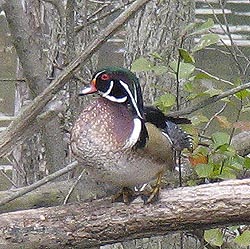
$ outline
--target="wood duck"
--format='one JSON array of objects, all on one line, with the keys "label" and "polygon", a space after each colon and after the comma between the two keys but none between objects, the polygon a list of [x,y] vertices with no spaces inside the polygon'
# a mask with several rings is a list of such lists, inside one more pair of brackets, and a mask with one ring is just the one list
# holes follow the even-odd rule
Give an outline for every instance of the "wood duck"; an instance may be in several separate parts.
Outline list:
[{"label": "wood duck", "polygon": [[[174,123],[177,120],[166,117],[160,110],[153,107],[144,107],[141,90],[138,78],[130,71],[126,69],[117,67],[107,67],[96,72],[93,76],[90,85],[82,90],[80,95],[98,93],[99,96],[92,101],[89,105],[82,110],[72,129],[71,136],[71,145],[72,151],[79,162],[85,166],[91,176],[97,180],[117,186],[121,187],[124,191],[139,186],[143,185],[154,179],[157,179],[157,185],[148,196],[146,202],[150,203],[158,193],[161,178],[166,170],[172,170],[175,165],[173,154],[175,150],[181,150],[185,148],[191,148],[191,141],[189,136],[185,133]],[[129,200],[123,196],[125,203]],[[182,118],[186,122],[187,119]]]}]

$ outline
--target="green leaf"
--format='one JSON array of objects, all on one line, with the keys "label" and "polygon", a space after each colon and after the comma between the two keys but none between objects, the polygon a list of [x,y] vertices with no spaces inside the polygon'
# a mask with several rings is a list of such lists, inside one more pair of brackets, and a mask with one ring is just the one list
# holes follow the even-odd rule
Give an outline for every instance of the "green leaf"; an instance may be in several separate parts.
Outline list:
[{"label": "green leaf", "polygon": [[249,157],[245,157],[244,160],[244,166],[246,169],[250,169],[250,158]]},{"label": "green leaf", "polygon": [[216,146],[218,152],[223,153],[221,154],[225,154],[228,150],[229,146],[229,144],[221,142],[224,144],[219,144],[217,148]]},{"label": "green leaf", "polygon": [[163,60],[163,57],[159,54],[156,52],[154,52],[150,54],[154,59],[157,59],[161,61]]},{"label": "green leaf", "polygon": [[186,92],[191,93],[194,91],[194,86],[193,82],[186,82],[183,87],[183,88]]},{"label": "green leaf", "polygon": [[243,169],[243,165],[237,162],[235,162],[233,161],[228,167],[234,170],[235,171],[242,171]]},{"label": "green leaf", "polygon": [[245,247],[250,246],[250,230],[245,230],[241,235],[237,236],[234,240],[234,243],[235,241],[238,245],[243,246]]},{"label": "green leaf", "polygon": [[160,65],[152,67],[152,69],[155,73],[156,75],[160,75],[167,72],[168,70],[168,68],[167,67],[162,65]]},{"label": "green leaf", "polygon": [[249,89],[245,89],[237,93],[235,93],[235,95],[236,97],[241,100],[242,99],[246,99],[244,98],[250,97],[250,90]]},{"label": "green leaf", "polygon": [[204,233],[204,239],[210,244],[214,246],[222,246],[223,242],[223,234],[221,230],[219,229],[209,229],[211,230],[206,230]]},{"label": "green leaf", "polygon": [[153,65],[154,64],[145,58],[141,57],[137,59],[132,63],[131,67],[131,71],[136,72],[140,72],[144,71],[144,72],[152,70]]},{"label": "green leaf", "polygon": [[207,31],[213,27],[214,26],[214,22],[213,19],[209,18],[207,21],[197,27],[192,33],[192,35],[196,34],[195,35],[203,33]]},{"label": "green leaf", "polygon": [[202,37],[198,43],[192,50],[192,52],[195,52],[200,50],[210,45],[214,44],[218,42],[220,38],[219,37],[217,34],[209,34],[202,36]]},{"label": "green leaf", "polygon": [[174,95],[170,93],[167,93],[161,96],[155,101],[155,105],[161,109],[161,110],[165,111],[172,107],[176,102],[176,98],[175,95]]},{"label": "green leaf", "polygon": [[[195,66],[189,63],[180,62],[179,67],[178,69],[178,62],[176,61],[172,61],[174,62],[171,62],[169,66],[170,66],[170,67],[176,74],[178,73],[179,80],[180,79],[188,79],[194,71],[195,70]],[[177,72],[178,70],[179,68],[179,72]]]},{"label": "green leaf", "polygon": [[179,48],[179,52],[182,59],[183,59],[185,63],[190,63],[194,64],[195,62],[195,60],[193,56],[185,49]]},{"label": "green leaf", "polygon": [[210,177],[213,173],[213,165],[209,164],[198,164],[195,168],[195,170],[198,176],[202,178]]},{"label": "green leaf", "polygon": [[212,79],[214,78],[210,76],[212,75],[210,75],[205,72],[200,72],[202,73],[198,73],[195,75],[195,79],[199,80],[200,79]]},{"label": "green leaf", "polygon": [[214,143],[214,149],[216,149],[221,146],[229,143],[230,136],[229,135],[229,134],[222,132],[217,132],[212,134],[212,139]]},{"label": "green leaf", "polygon": [[196,35],[204,33],[214,26],[214,22],[213,19],[209,18],[207,21],[201,24],[197,23],[191,23],[184,28],[184,33],[188,31],[193,30],[189,35],[189,36],[194,35]]},{"label": "green leaf", "polygon": [[226,180],[229,179],[236,179],[236,174],[231,170],[227,168],[224,168],[221,174],[218,175],[218,178]]},{"label": "green leaf", "polygon": [[184,27],[183,33],[187,33],[186,32],[191,30],[195,30],[199,27],[201,26],[197,23],[189,23],[188,25]]}]

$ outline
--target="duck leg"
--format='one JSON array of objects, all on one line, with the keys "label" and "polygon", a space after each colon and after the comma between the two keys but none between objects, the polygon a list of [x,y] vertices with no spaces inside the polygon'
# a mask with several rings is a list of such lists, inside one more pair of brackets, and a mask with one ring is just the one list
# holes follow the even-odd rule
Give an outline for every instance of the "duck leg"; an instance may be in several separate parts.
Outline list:
[{"label": "duck leg", "polygon": [[151,191],[147,192],[144,192],[142,196],[142,198],[144,202],[144,204],[147,204],[152,203],[157,200],[158,200],[160,188],[161,188],[162,176],[163,178],[164,173],[161,171],[162,172],[158,173],[157,179],[154,186],[153,186]]},{"label": "duck leg", "polygon": [[128,205],[129,204],[138,196],[133,190],[127,187],[123,187],[122,189],[112,196],[112,202],[123,202]]}]

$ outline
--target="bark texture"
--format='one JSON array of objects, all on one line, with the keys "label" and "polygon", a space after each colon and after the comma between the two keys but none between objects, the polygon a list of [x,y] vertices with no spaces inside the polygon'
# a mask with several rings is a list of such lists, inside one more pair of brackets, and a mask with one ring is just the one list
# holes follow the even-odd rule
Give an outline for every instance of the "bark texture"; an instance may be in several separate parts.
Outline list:
[{"label": "bark texture", "polygon": [[89,203],[78,204],[55,207],[13,212],[0,215],[1,225],[0,245],[6,248],[19,248],[21,241],[24,248],[85,248],[132,239],[166,234],[170,231],[199,229],[213,227],[237,224],[250,224],[250,179],[246,180],[232,180],[219,183],[209,184],[193,187],[187,187],[165,191],[161,192],[160,202],[146,206],[141,203],[135,203],[128,206],[123,204],[111,204],[109,200],[100,200]]},{"label": "bark texture", "polygon": [[[127,29],[128,35],[126,39],[126,44],[125,65],[129,68],[134,60],[142,56],[150,59],[154,64],[158,61],[152,58],[151,54],[156,53],[162,56],[165,62],[165,66],[167,67],[171,60],[177,57],[179,48],[181,44],[181,35],[185,26],[193,20],[194,12],[194,0],[162,0],[164,1],[153,0],[148,3],[141,11],[137,13],[135,17],[128,22]],[[175,79],[167,73],[159,75],[157,75],[151,71],[146,73],[140,73],[140,81],[144,95],[144,99],[146,103],[151,103],[155,101],[155,98],[159,96],[159,91],[162,95],[163,91],[174,92],[176,85]]]},{"label": "bark texture", "polygon": [[[48,23],[44,15],[50,15],[39,1],[34,0],[30,1],[24,1],[23,5],[20,1],[14,1],[10,0],[5,3],[5,11],[11,34],[12,34],[13,44],[16,50],[20,64],[18,70],[18,74],[22,73],[25,78],[25,83],[18,84],[16,90],[16,99],[15,112],[18,113],[36,96],[44,90],[52,80],[48,78],[48,70],[51,70],[47,64],[51,64],[54,58],[48,58],[44,53],[46,47],[53,51],[58,47],[55,44],[59,41],[53,40],[53,48],[48,44],[48,40],[45,39],[47,33],[51,30],[56,33],[57,31],[54,27],[58,19],[55,10],[53,14],[54,22]],[[13,162],[14,168],[13,179],[18,186],[23,186],[30,184],[43,177],[48,171],[53,172],[57,170],[58,165],[64,166],[65,149],[63,142],[63,135],[58,117],[55,118],[49,122],[39,131],[27,137],[23,143],[15,148],[15,153],[13,153]],[[51,168],[46,167],[50,164]],[[50,11],[53,12],[53,7]],[[45,27],[47,25],[47,31]]]}]

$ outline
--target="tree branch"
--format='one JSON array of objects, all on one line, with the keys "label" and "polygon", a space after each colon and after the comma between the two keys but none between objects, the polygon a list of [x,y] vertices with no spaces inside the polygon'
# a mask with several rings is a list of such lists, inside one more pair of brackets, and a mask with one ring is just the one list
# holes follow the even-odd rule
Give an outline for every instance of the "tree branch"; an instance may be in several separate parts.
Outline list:
[{"label": "tree branch", "polygon": [[193,112],[203,108],[224,98],[225,98],[234,94],[241,91],[242,90],[250,88],[250,82],[244,84],[226,91],[222,93],[208,98],[192,106],[178,111],[174,111],[169,113],[170,116],[180,116],[190,114]]},{"label": "tree branch", "polygon": [[74,162],[72,163],[60,170],[59,170],[52,174],[47,176],[40,180],[26,187],[24,187],[15,191],[10,191],[13,193],[9,193],[6,197],[0,199],[0,206],[4,205],[17,198],[22,196],[43,185],[65,174],[74,169],[78,164],[77,162]]},{"label": "tree branch", "polygon": [[132,4],[101,32],[100,32],[98,37],[91,42],[82,53],[73,60],[53,82],[39,95],[35,98],[33,102],[24,109],[18,116],[16,120],[12,122],[6,131],[2,132],[0,139],[0,157],[6,155],[13,147],[15,145],[22,140],[22,134],[30,125],[45,106],[64,85],[72,76],[73,72],[93,54],[98,50],[101,45],[127,21],[130,19],[133,14],[150,0],[137,0]]},{"label": "tree branch", "polygon": [[140,203],[134,203],[128,206],[120,203],[112,204],[108,199],[94,201],[90,203],[86,203],[70,205],[13,212],[0,215],[1,222],[0,227],[1,232],[0,239],[0,245],[5,248],[20,248],[19,242],[22,241],[22,246],[27,249],[36,247],[43,248],[87,248],[94,246],[112,243],[131,239],[147,237],[166,234],[170,231],[199,229],[238,224],[250,224],[250,179],[244,180],[232,180],[219,183],[208,184],[192,187],[186,187],[162,191],[159,202],[146,206]]},{"label": "tree branch", "polygon": [[[93,180],[84,172],[81,176],[81,181],[79,181],[79,176],[77,180],[73,179],[60,181],[49,182],[45,185],[40,184],[40,187],[31,185],[32,191],[26,187],[17,189],[13,189],[5,191],[0,191],[0,200],[5,200],[5,204],[0,206],[0,213],[12,212],[19,210],[24,210],[41,207],[57,206],[66,203],[74,203],[80,200],[83,201],[89,201],[98,198],[102,198],[107,196],[111,190],[109,186],[99,184]],[[12,200],[6,203],[6,201],[10,195]],[[18,198],[12,198],[18,196]]]}]

